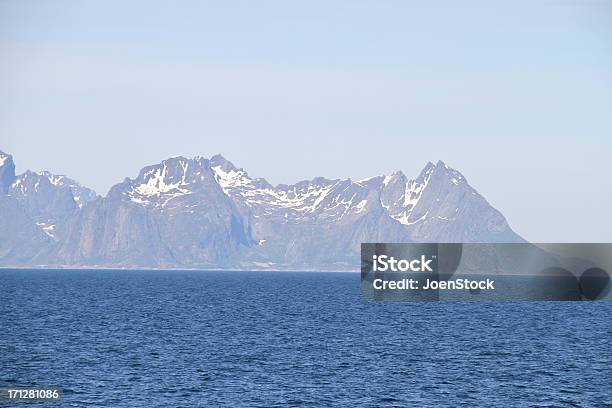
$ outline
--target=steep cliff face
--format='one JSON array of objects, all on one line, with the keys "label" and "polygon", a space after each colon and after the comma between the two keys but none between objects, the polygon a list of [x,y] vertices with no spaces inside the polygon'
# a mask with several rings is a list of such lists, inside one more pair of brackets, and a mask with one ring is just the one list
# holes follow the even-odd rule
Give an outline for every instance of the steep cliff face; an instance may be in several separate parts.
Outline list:
[{"label": "steep cliff face", "polygon": [[0,194],[6,194],[8,191],[15,178],[15,167],[12,156],[6,153],[0,151]]},{"label": "steep cliff face", "polygon": [[470,186],[462,175],[441,162],[428,164],[414,180],[399,171],[389,176],[378,176],[359,181],[318,178],[289,185],[273,186],[263,179],[255,179],[218,154],[210,159],[175,157],[142,169],[135,179],[126,179],[112,188],[106,197],[98,197],[90,190],[63,176],[29,172],[15,177],[12,160],[4,159],[6,168],[0,167],[0,173],[9,183],[4,193],[6,212],[20,212],[12,217],[30,229],[33,235],[18,245],[5,236],[5,249],[23,245],[25,250],[19,258],[6,255],[0,261],[3,265],[18,262],[25,265],[37,262],[62,265],[86,266],[159,267],[261,269],[357,269],[361,242],[521,242],[521,238],[512,231],[504,217]]},{"label": "steep cliff face", "polygon": [[53,245],[51,238],[36,224],[36,220],[32,218],[22,203],[10,194],[13,185],[17,179],[15,172],[15,167],[12,156],[0,151],[0,264],[20,265],[39,261],[46,258]]},{"label": "steep cliff face", "polygon": [[208,160],[201,158],[190,159],[176,157],[164,161],[160,164],[144,168],[135,179],[128,179],[112,188],[107,196],[85,206],[75,219],[70,230],[70,234],[58,254],[67,263],[104,265],[174,267],[231,267],[241,248],[251,244],[248,227],[231,200],[223,191],[215,179]]}]

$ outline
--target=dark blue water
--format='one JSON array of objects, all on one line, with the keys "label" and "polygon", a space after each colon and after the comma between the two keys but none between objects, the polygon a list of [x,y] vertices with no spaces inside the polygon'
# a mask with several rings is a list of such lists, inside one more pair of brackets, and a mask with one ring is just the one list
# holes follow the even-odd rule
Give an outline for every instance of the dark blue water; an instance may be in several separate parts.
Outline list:
[{"label": "dark blue water", "polygon": [[440,302],[422,303],[361,301],[358,274],[326,273],[241,273],[129,271],[0,271],[2,329],[0,333],[0,387],[58,385],[66,390],[62,401],[47,406],[160,407],[227,406],[401,406],[598,407],[611,406],[612,302]]}]

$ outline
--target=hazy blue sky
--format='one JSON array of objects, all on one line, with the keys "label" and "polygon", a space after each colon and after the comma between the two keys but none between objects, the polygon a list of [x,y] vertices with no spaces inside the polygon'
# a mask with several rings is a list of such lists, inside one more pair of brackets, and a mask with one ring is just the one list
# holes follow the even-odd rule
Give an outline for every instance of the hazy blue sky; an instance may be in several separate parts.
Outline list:
[{"label": "hazy blue sky", "polygon": [[461,172],[507,218],[516,231],[533,241],[612,241],[612,2],[608,1],[319,1],[164,1],[0,1],[0,148],[14,155],[18,171],[46,169],[71,176],[102,193],[126,176],[134,177],[140,168],[176,154],[209,156],[219,152],[256,177],[264,177],[273,183],[289,183],[318,176],[362,178],[399,169],[415,177],[427,161],[443,160]]}]

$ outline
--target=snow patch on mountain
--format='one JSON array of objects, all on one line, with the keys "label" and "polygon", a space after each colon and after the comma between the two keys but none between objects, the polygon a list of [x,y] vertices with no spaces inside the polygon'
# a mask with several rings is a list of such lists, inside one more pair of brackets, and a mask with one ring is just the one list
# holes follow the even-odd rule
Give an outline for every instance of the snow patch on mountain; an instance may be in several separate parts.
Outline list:
[{"label": "snow patch on mountain", "polygon": [[[312,182],[301,182],[292,186],[281,185],[273,187],[263,179],[251,179],[243,169],[237,169],[230,163],[225,161],[223,165],[218,164],[211,167],[215,175],[215,178],[225,193],[230,197],[241,197],[248,207],[268,213],[279,209],[290,210],[300,213],[311,213],[315,211],[338,182],[331,182],[322,178]],[[212,163],[216,164],[219,159],[215,160],[211,159]]]},{"label": "snow patch on mountain", "polygon": [[211,167],[214,172],[216,180],[225,192],[233,188],[239,188],[248,186],[253,183],[253,180],[249,178],[246,172],[242,170],[231,169],[227,171],[223,169],[221,165],[217,166]]},{"label": "snow patch on mountain", "polygon": [[164,163],[163,167],[153,172],[153,171],[146,174],[147,178],[146,182],[135,187],[134,189],[138,194],[146,196],[160,195],[175,190],[185,194],[189,193],[189,191],[180,187],[185,185],[185,171],[182,175],[182,179],[175,182],[170,182],[167,178],[167,165]]},{"label": "snow patch on mountain", "polygon": [[46,222],[36,222],[36,226],[37,224],[42,230],[47,235],[52,238],[55,238],[55,232],[54,234],[55,226],[57,225]]},{"label": "snow patch on mountain", "polygon": [[384,176],[380,187],[380,204],[388,213],[392,218],[404,225],[411,225],[425,219],[421,217],[416,220],[412,220],[412,215],[422,197],[424,192],[428,186],[435,167],[432,163],[428,163],[417,179],[411,180],[407,179],[403,173],[398,171],[389,176]]},{"label": "snow patch on mountain", "polygon": [[364,211],[366,207],[368,201],[364,199],[365,200],[361,200],[355,207],[355,211],[356,213],[360,213]]},{"label": "snow patch on mountain", "polygon": [[203,179],[201,161],[197,158],[192,160],[180,156],[176,156],[163,161],[161,164],[148,167],[142,170],[139,176],[135,180],[126,179],[127,187],[122,194],[126,195],[131,202],[144,206],[152,206],[158,208],[164,208],[172,200],[178,197],[193,194],[192,188],[198,181]]}]

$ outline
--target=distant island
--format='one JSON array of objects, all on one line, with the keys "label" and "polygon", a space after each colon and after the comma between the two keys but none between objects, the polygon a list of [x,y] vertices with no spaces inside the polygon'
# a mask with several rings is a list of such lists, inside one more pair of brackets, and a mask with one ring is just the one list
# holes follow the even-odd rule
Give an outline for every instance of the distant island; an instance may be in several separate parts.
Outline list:
[{"label": "distant island", "polygon": [[219,154],[209,159],[198,156],[193,158],[173,157],[142,169],[135,179],[128,178],[112,187],[106,196],[102,197],[70,178],[45,171],[16,174],[12,156],[0,151],[0,267],[65,267],[276,270],[359,270],[360,242],[523,242],[522,238],[511,229],[503,215],[495,209],[470,185],[462,174],[441,162],[427,164],[416,178],[410,180],[401,171],[362,180],[316,178],[291,185],[272,185],[262,178],[254,179]]}]

